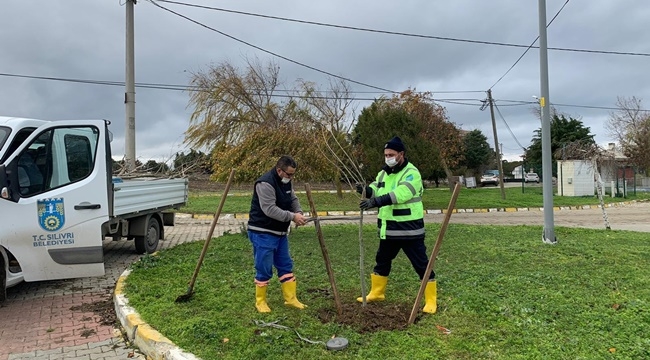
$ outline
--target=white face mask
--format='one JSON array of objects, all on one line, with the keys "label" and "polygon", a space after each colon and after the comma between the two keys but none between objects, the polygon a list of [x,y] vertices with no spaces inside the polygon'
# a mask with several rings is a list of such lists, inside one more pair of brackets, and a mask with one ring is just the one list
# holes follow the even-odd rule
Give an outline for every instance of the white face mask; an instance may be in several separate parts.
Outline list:
[{"label": "white face mask", "polygon": [[289,178],[284,178],[284,176],[281,180],[282,183],[285,184],[289,183],[292,180]]},{"label": "white face mask", "polygon": [[390,158],[385,158],[385,162],[387,166],[392,167],[393,167],[398,164],[396,157],[388,157]]}]

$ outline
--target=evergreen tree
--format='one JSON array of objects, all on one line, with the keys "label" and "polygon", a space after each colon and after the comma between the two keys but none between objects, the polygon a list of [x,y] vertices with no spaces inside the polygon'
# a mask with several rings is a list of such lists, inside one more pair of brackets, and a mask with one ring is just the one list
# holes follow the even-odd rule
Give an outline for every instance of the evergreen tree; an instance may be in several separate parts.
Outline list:
[{"label": "evergreen tree", "polygon": [[463,140],[465,152],[465,159],[463,163],[464,166],[475,175],[480,175],[484,167],[490,163],[493,152],[489,145],[487,138],[480,130],[476,129],[476,130],[471,131],[464,136]]},{"label": "evergreen tree", "polygon": [[[594,134],[590,134],[590,128],[584,126],[582,121],[571,117],[567,118],[563,115],[554,115],[551,121],[550,131],[551,143],[551,153],[554,154],[565,145],[575,142],[582,142],[586,144],[595,144]],[[541,128],[538,128],[531,142],[532,144],[526,149],[525,156],[526,170],[532,168],[542,177],[542,151]],[[554,157],[552,164],[553,175],[557,177],[556,162]],[[563,152],[559,151],[560,158]]]}]

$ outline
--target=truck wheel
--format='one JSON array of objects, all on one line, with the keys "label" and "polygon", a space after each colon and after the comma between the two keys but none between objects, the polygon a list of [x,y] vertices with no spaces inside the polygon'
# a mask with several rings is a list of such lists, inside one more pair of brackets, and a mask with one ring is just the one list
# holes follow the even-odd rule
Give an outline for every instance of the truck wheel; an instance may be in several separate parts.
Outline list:
[{"label": "truck wheel", "polygon": [[0,252],[0,303],[6,301],[7,298],[6,293],[6,280],[7,274],[5,268],[5,264],[3,258],[3,256]]},{"label": "truck wheel", "polygon": [[158,221],[153,217],[148,220],[147,232],[145,236],[136,236],[134,240],[135,244],[136,252],[140,254],[146,253],[150,254],[156,251],[159,241],[160,231],[160,227]]}]

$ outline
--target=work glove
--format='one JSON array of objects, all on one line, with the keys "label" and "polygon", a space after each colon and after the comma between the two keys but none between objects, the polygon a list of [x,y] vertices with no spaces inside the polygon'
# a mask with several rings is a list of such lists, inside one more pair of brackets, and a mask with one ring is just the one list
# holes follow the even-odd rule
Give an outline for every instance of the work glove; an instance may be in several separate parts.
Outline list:
[{"label": "work glove", "polygon": [[367,210],[372,208],[377,207],[376,198],[371,198],[369,199],[365,199],[361,200],[359,206],[361,210]]},{"label": "work glove", "polygon": [[[373,191],[371,187],[370,186],[366,186],[365,189],[366,192],[365,193],[366,198],[371,198],[373,193]],[[356,189],[357,193],[362,194],[363,192],[363,185],[361,184],[356,184]]]},{"label": "work glove", "polygon": [[389,205],[393,204],[389,194],[386,194],[379,197],[375,197],[368,199],[361,200],[359,206],[361,210],[367,210],[371,208],[377,207],[379,208],[383,206]]}]

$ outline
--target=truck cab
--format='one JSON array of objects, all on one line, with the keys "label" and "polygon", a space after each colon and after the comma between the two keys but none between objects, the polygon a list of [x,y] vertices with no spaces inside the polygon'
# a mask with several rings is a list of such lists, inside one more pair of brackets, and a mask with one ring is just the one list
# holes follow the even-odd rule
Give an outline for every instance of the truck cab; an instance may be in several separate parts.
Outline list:
[{"label": "truck cab", "polygon": [[[121,183],[117,188],[112,179],[112,163],[108,120],[85,120],[47,121],[0,117],[0,233],[0,301],[6,297],[5,289],[20,282],[95,276],[104,275],[103,240],[106,235],[117,239],[124,237],[136,240],[136,249],[140,252],[153,252],[164,235],[163,225],[173,225],[173,217],[163,213],[165,209],[182,207],[187,198],[187,181],[183,179],[164,179],[160,181],[136,181]],[[115,204],[115,193],[122,189],[119,206]]]}]

